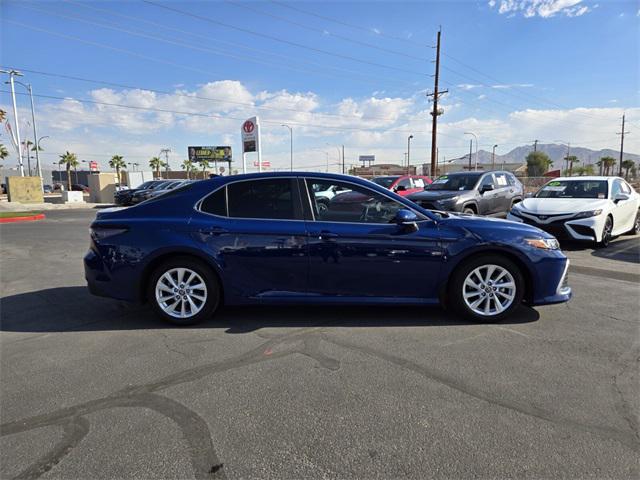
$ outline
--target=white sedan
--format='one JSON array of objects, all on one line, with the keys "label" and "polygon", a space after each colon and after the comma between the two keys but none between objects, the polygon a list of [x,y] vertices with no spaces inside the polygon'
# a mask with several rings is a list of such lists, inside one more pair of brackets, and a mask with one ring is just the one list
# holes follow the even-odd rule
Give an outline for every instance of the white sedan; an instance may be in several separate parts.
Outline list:
[{"label": "white sedan", "polygon": [[595,242],[600,246],[607,246],[612,237],[626,233],[636,234],[640,233],[640,195],[624,179],[617,177],[588,176],[562,177],[554,179],[543,186],[533,197],[525,199],[514,206],[507,216],[508,220],[527,223],[546,231],[561,239],[583,240]]}]

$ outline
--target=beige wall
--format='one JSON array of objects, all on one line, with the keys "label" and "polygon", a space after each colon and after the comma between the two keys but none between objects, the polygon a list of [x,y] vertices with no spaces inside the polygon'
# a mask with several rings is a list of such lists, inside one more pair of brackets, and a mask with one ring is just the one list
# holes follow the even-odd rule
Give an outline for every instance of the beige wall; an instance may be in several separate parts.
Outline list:
[{"label": "beige wall", "polygon": [[44,203],[41,180],[40,177],[19,177],[7,177],[8,197],[8,202],[31,203]]},{"label": "beige wall", "polygon": [[101,173],[99,174],[93,174],[88,176],[88,186],[90,190],[90,203],[113,203],[115,190],[115,175],[111,173]]}]

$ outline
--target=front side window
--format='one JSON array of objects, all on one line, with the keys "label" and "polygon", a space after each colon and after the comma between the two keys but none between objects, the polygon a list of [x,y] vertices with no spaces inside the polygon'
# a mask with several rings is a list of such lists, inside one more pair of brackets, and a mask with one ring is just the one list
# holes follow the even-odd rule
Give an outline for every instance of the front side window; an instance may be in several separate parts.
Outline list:
[{"label": "front side window", "polygon": [[[403,190],[401,189],[407,190],[412,188],[411,178],[404,178],[397,183],[395,187],[398,190]],[[404,188],[399,188],[399,187],[403,187]]]},{"label": "front side window", "polygon": [[479,186],[479,190],[486,186],[493,186],[494,184],[494,179],[492,174],[490,174],[483,177],[481,182]]},{"label": "front side window", "polygon": [[296,219],[293,195],[292,180],[288,178],[275,178],[247,181],[243,181],[232,183],[227,186],[227,209],[229,217],[265,219]]},{"label": "front side window", "polygon": [[[389,223],[393,222],[397,211],[407,207],[379,193],[364,187],[357,185],[324,180],[306,179],[307,185],[314,215],[315,221],[362,223]],[[314,192],[326,190],[334,186],[347,191],[336,195],[328,201],[320,196],[316,196]]]}]

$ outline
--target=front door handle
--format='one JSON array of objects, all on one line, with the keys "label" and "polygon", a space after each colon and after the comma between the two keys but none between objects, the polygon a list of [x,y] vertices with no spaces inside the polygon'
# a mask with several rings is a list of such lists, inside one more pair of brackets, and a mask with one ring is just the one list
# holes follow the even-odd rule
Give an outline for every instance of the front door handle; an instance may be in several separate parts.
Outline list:
[{"label": "front door handle", "polygon": [[338,234],[328,231],[324,230],[322,231],[321,231],[318,238],[321,240],[327,240],[331,239],[339,237],[338,236]]},{"label": "front door handle", "polygon": [[230,232],[226,229],[221,227],[210,227],[212,228],[207,228],[201,229],[199,230],[201,234],[208,235],[212,235],[216,236]]}]

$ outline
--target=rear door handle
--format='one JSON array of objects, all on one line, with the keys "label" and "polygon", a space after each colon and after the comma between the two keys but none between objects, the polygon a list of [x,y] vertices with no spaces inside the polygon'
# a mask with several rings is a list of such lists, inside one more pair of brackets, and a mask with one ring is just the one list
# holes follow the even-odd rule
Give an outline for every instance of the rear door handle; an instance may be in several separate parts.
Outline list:
[{"label": "rear door handle", "polygon": [[200,229],[200,233],[206,235],[213,235],[215,236],[227,233],[229,233],[230,232],[226,229],[221,227],[210,227],[212,228],[208,228]]},{"label": "rear door handle", "polygon": [[328,231],[322,230],[319,235],[319,239],[324,240],[326,240],[336,238],[338,237],[338,234]]}]

